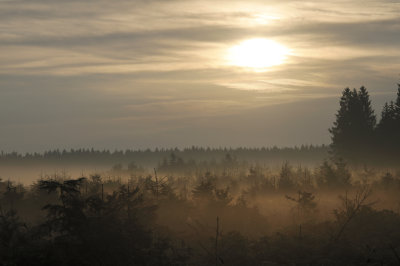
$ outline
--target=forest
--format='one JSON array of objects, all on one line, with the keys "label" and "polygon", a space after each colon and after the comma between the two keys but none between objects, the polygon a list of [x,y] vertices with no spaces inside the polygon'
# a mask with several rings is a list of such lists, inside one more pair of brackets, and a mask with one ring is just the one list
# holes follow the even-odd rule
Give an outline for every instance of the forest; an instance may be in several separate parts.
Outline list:
[{"label": "forest", "polygon": [[[0,265],[400,265],[400,259],[400,109],[400,84],[394,102],[386,103],[378,120],[372,107],[367,88],[344,89],[335,121],[330,130],[332,144],[325,146],[306,146],[290,148],[203,148],[109,151],[98,151],[93,149],[57,150],[40,153],[0,153]],[[16,176],[30,175],[30,179],[18,180]]]}]

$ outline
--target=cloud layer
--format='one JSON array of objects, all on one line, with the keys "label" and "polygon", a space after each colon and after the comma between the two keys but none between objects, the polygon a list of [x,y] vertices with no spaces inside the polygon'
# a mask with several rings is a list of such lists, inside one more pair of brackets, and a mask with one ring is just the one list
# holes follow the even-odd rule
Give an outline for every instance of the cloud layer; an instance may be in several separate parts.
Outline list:
[{"label": "cloud layer", "polygon": [[[27,151],[69,147],[128,148],[187,146],[193,145],[218,146],[298,145],[308,143],[329,143],[328,128],[333,120],[339,95],[344,87],[358,87],[363,84],[369,88],[378,110],[384,101],[394,97],[395,85],[399,78],[400,60],[400,4],[396,1],[307,1],[198,1],[191,0],[147,1],[96,1],[2,0],[0,5],[0,89],[1,147],[5,150]],[[228,65],[225,59],[228,49],[239,42],[250,38],[267,38],[281,43],[292,50],[286,64],[274,67],[265,72],[257,72]]]}]

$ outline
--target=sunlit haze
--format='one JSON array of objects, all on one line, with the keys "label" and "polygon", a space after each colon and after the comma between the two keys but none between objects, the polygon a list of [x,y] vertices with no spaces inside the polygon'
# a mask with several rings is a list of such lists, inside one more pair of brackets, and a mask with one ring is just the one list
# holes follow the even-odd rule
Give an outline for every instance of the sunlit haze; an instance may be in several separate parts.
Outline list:
[{"label": "sunlit haze", "polygon": [[276,42],[269,40],[259,38],[261,39],[254,39],[246,40],[232,47],[229,51],[229,63],[236,66],[245,67],[253,69],[257,71],[262,71],[272,66],[279,65],[283,63],[288,53],[288,49]]}]

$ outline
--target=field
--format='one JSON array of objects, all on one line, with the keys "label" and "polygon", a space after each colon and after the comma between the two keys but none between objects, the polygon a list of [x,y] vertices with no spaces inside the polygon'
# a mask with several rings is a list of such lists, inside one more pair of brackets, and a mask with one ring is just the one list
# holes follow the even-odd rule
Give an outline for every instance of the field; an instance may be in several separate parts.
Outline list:
[{"label": "field", "polygon": [[[292,149],[193,149],[182,150],[107,152],[84,151],[54,152],[50,155],[21,155],[3,154],[1,166],[20,170],[20,176],[27,175],[33,166],[41,165],[41,173],[24,184],[5,179],[0,183],[1,199],[1,259],[15,265],[43,265],[47,263],[65,265],[124,265],[128,263],[146,265],[283,265],[308,265],[312,264],[325,265],[395,265],[399,263],[398,248],[400,244],[400,200],[398,193],[400,186],[400,172],[396,169],[369,168],[365,166],[348,166],[343,160],[331,161],[326,147],[304,147]],[[285,156],[293,161],[284,161]]]}]

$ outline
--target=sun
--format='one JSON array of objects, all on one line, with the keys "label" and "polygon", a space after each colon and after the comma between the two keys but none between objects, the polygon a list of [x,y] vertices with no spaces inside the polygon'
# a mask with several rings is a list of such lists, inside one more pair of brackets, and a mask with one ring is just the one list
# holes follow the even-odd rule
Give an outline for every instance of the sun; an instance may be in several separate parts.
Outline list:
[{"label": "sun", "polygon": [[280,65],[285,61],[288,54],[288,49],[284,46],[274,41],[262,38],[256,38],[252,39],[246,40],[230,48],[228,52],[228,60],[230,65],[234,65],[236,66],[250,68],[256,71],[262,71],[272,66]]}]

